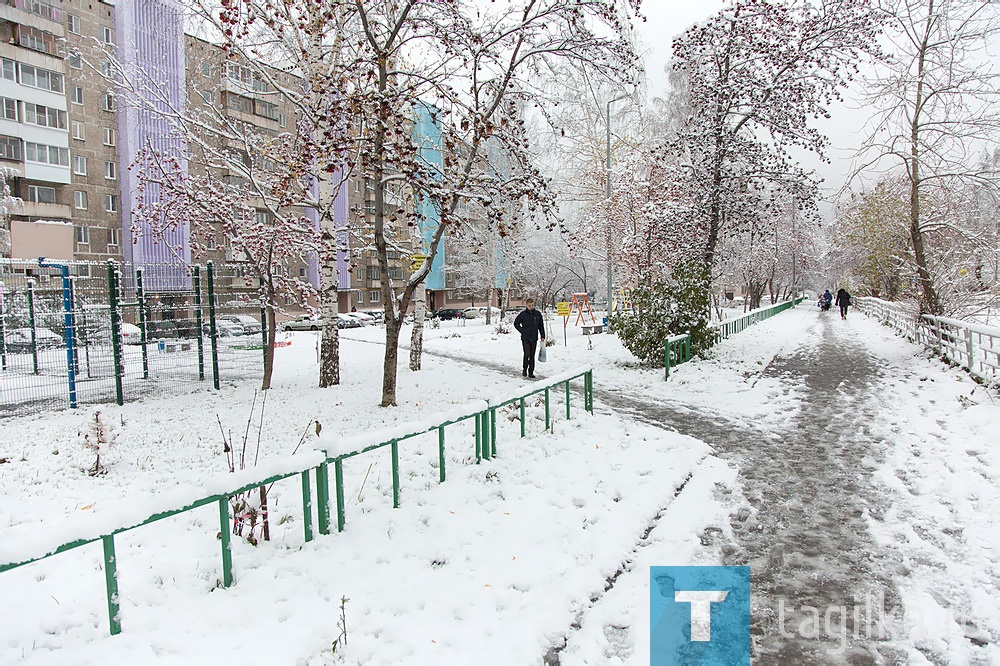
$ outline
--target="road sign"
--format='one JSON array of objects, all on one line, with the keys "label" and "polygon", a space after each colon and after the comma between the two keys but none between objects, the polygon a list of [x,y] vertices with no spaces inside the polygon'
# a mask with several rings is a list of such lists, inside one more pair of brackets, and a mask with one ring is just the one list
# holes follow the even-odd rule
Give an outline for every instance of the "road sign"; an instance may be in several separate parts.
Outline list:
[{"label": "road sign", "polygon": [[410,256],[411,269],[411,273],[414,273],[420,270],[427,258],[427,255],[421,254],[414,254]]},{"label": "road sign", "polygon": [[556,306],[557,310],[557,316],[565,317],[569,317],[571,313],[571,302],[557,302]]}]

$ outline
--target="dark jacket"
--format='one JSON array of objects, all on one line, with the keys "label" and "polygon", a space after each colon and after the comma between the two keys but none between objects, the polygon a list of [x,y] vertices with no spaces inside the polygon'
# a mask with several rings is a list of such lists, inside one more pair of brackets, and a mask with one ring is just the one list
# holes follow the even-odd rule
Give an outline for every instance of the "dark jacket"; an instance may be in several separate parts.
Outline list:
[{"label": "dark jacket", "polygon": [[844,289],[840,289],[837,293],[836,300],[837,305],[845,306],[849,306],[851,303],[851,297],[849,293]]},{"label": "dark jacket", "polygon": [[521,335],[522,340],[535,341],[540,337],[545,338],[544,325],[542,315],[537,309],[530,311],[527,308],[518,314],[514,321],[514,326]]},{"label": "dark jacket", "polygon": [[833,301],[833,297],[829,290],[826,290],[822,296],[822,299],[828,303],[832,302]]}]

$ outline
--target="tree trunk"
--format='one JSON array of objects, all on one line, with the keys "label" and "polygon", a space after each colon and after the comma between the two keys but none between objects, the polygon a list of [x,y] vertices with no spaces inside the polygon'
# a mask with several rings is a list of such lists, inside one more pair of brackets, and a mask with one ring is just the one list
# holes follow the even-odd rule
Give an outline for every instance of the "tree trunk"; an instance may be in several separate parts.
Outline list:
[{"label": "tree trunk", "polygon": [[492,297],[495,290],[491,285],[487,293],[486,302],[486,318],[485,322],[487,326],[491,326],[492,320],[491,315],[493,298]]},{"label": "tree trunk", "polygon": [[413,329],[411,336],[411,343],[409,363],[409,367],[411,371],[418,371],[421,369],[423,336],[426,305],[426,288],[423,282],[415,289],[414,300],[415,308]]},{"label": "tree trunk", "polygon": [[396,406],[396,391],[399,335],[404,314],[400,312],[400,316],[392,321],[387,321],[386,328],[386,340],[383,369],[382,398],[380,406],[385,407]]},{"label": "tree trunk", "polygon": [[939,316],[943,311],[928,268],[920,223],[920,197],[921,175],[920,162],[921,156],[919,147],[921,124],[921,113],[924,103],[924,88],[925,63],[933,11],[933,1],[929,6],[927,34],[920,48],[916,75],[917,83],[910,125],[911,136],[910,169],[910,236],[921,290],[920,299],[920,312]]},{"label": "tree trunk", "polygon": [[339,345],[339,332],[338,321],[339,303],[338,280],[336,269],[336,254],[332,259],[328,257],[321,267],[321,316],[323,323],[320,348],[319,379],[319,387],[324,388],[340,384]]},{"label": "tree trunk", "polygon": [[269,276],[267,284],[267,299],[265,307],[265,324],[267,328],[267,342],[264,351],[264,369],[262,383],[262,390],[268,390],[271,386],[272,374],[273,374],[276,326],[275,318],[276,314],[274,305],[275,293],[273,282]]}]

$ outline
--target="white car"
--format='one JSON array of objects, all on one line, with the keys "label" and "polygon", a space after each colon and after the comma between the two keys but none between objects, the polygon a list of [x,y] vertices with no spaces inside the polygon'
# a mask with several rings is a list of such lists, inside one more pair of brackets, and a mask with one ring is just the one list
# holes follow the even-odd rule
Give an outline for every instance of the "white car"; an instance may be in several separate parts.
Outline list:
[{"label": "white car", "polygon": [[[31,351],[31,328],[17,328],[5,331],[4,343],[8,351],[15,353]],[[63,338],[49,329],[36,327],[35,332],[35,339],[36,349],[41,350],[54,348],[62,345]]]},{"label": "white car", "polygon": [[359,320],[362,325],[366,326],[375,324],[377,320],[373,316],[361,311],[353,311],[355,312],[343,313],[358,320]]},{"label": "white car", "polygon": [[[479,307],[472,307],[464,309],[463,312],[466,319],[485,318],[487,310],[487,306],[483,306]],[[490,307],[491,315],[491,320],[498,319],[500,318],[501,312],[499,308],[494,307]]]},{"label": "white car", "polygon": [[217,321],[227,321],[243,327],[245,335],[260,335],[262,330],[261,322],[256,318],[252,316],[244,314],[238,314],[236,315],[224,315],[217,318]]}]

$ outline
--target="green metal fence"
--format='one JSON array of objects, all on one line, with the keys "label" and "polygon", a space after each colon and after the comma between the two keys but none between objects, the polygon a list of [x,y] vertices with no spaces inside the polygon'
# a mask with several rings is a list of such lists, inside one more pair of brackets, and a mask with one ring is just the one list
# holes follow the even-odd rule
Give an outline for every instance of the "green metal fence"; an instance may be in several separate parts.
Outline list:
[{"label": "green metal fence", "polygon": [[[715,330],[713,344],[745,330],[751,326],[782,312],[802,302],[804,298],[800,297],[795,299],[750,312],[737,318],[720,322],[715,322],[711,325]],[[669,379],[671,367],[686,362],[691,359],[690,337],[686,334],[681,334],[668,337],[664,342],[665,380]]]},{"label": "green metal fence", "polygon": [[0,260],[0,416],[35,414],[65,407],[130,400],[195,382],[212,380],[217,388],[221,378],[240,380],[260,379],[263,364],[264,330],[257,285],[243,275],[239,266],[153,265],[136,268],[114,262],[101,263]]},{"label": "green metal fence", "polygon": [[[394,509],[400,506],[400,479],[399,448],[403,442],[429,434],[436,435],[439,460],[438,483],[445,482],[446,428],[469,421],[474,425],[476,464],[497,456],[497,410],[511,404],[520,404],[521,438],[526,436],[525,400],[535,395],[544,395],[546,432],[553,428],[553,391],[564,391],[566,419],[571,417],[571,381],[583,380],[584,409],[593,413],[593,370],[589,367],[571,371],[513,395],[494,400],[481,400],[430,420],[433,425],[404,425],[390,431],[342,440],[334,450],[312,451],[279,460],[268,461],[268,477],[249,469],[206,484],[213,492],[204,497],[189,499],[175,506],[121,521],[118,527],[109,530],[94,523],[71,531],[81,536],[69,542],[32,540],[28,546],[7,542],[0,545],[0,574],[97,542],[102,544],[110,634],[122,632],[121,601],[114,537],[135,529],[206,506],[217,505],[218,509],[222,576],[220,580],[223,588],[234,584],[232,552],[230,498],[257,488],[297,477],[300,481],[304,542],[313,541],[316,532],[325,536],[331,532],[331,504],[329,466],[334,466],[334,500],[336,504],[338,532],[344,532],[346,521],[344,462],[358,456],[389,448],[392,468],[392,500]],[[314,505],[316,509],[315,531],[313,517]],[[314,486],[316,495],[315,505],[312,494]]]}]

